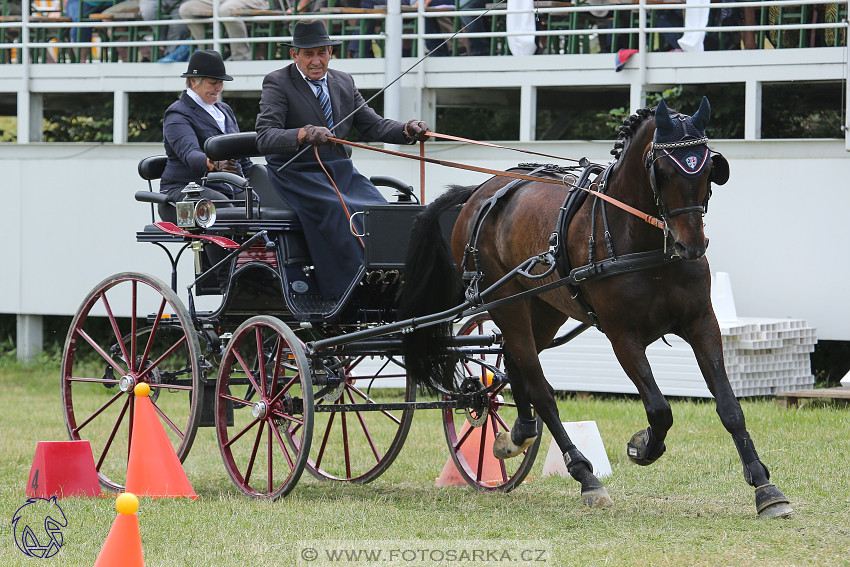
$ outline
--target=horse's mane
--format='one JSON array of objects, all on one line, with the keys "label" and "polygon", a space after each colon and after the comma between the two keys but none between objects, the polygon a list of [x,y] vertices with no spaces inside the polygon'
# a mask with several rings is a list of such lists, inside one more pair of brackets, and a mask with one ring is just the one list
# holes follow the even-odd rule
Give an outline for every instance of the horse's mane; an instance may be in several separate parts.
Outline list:
[{"label": "horse's mane", "polygon": [[645,121],[654,116],[656,108],[647,107],[638,110],[632,115],[625,119],[622,126],[618,128],[618,136],[613,148],[610,153],[617,159],[619,159],[624,149],[627,142],[632,138],[639,128]]}]

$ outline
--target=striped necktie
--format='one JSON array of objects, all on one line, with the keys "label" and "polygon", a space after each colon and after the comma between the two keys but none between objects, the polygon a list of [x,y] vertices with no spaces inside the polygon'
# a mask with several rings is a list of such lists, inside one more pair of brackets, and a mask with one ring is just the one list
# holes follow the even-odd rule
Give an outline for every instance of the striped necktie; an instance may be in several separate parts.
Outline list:
[{"label": "striped necktie", "polygon": [[316,95],[327,122],[329,129],[333,129],[334,125],[331,103],[328,95],[323,88],[323,83],[324,79],[320,80],[308,80],[311,84],[316,87],[318,91]]}]

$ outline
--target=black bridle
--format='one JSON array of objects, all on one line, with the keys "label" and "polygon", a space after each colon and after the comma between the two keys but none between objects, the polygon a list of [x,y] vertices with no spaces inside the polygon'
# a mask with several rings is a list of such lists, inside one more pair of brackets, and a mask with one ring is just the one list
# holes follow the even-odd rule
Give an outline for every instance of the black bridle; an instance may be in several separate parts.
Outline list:
[{"label": "black bridle", "polygon": [[[708,209],[708,203],[712,193],[710,180],[709,180],[705,197],[702,204],[678,208],[669,210],[657,186],[655,164],[660,158],[667,157],[673,158],[669,153],[657,155],[657,150],[672,150],[686,147],[705,146],[706,153],[712,153],[707,145],[708,141],[707,137],[692,139],[684,139],[678,142],[664,143],[657,143],[653,141],[646,157],[645,166],[650,178],[650,183],[659,211],[659,215],[666,224],[669,218],[683,214],[698,213],[704,216]],[[708,161],[707,156],[701,168],[707,165]]]}]

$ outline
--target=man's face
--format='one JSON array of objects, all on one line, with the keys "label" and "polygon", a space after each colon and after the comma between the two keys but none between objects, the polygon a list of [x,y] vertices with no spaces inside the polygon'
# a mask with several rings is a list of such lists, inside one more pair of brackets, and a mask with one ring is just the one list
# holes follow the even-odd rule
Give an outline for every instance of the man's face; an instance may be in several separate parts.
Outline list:
[{"label": "man's face", "polygon": [[212,105],[219,100],[220,93],[222,93],[224,81],[222,80],[209,78],[203,77],[205,78],[194,79],[192,89],[201,99],[204,103]]},{"label": "man's face", "polygon": [[298,68],[309,80],[317,80],[323,77],[327,72],[328,65],[332,54],[332,46],[322,46],[313,48],[290,49],[290,55]]}]

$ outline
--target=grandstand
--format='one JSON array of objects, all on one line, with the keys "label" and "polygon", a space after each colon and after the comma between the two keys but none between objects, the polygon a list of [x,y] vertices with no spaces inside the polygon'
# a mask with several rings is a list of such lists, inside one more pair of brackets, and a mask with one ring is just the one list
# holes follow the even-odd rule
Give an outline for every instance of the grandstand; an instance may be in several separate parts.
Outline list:
[{"label": "grandstand", "polygon": [[[315,14],[286,15],[275,0],[268,11],[237,16],[248,21],[255,60],[227,63],[234,81],[226,86],[225,98],[258,99],[264,74],[287,63],[282,43],[293,20],[321,18],[328,22],[333,38],[347,42],[332,66],[352,74],[362,90],[373,93],[391,84],[381,99],[385,115],[398,118],[421,117],[440,132],[440,108],[505,108],[519,116],[517,137],[499,143],[574,158],[608,161],[611,140],[572,140],[567,132],[539,125],[542,110],[581,114],[593,99],[632,110],[645,105],[647,95],[675,85],[714,85],[741,99],[743,138],[711,140],[733,165],[730,183],[716,190],[707,219],[712,270],[731,273],[738,312],[746,316],[806,319],[822,339],[850,340],[850,311],[842,285],[850,279],[850,263],[833,252],[844,239],[845,210],[850,210],[850,161],[846,111],[848,94],[847,1],[793,0],[712,4],[712,14],[723,8],[753,9],[756,24],[727,26],[715,18],[704,28],[715,45],[740,47],[747,33],[757,49],[667,52],[661,32],[686,29],[653,27],[662,11],[683,9],[686,4],[655,1],[605,5],[606,16],[597,18],[600,6],[541,0],[527,9],[499,3],[477,10],[434,11],[404,7],[396,0],[371,11],[332,5]],[[0,114],[15,124],[15,142],[3,143],[0,155],[6,211],[5,247],[0,248],[0,312],[19,315],[19,340],[37,343],[41,315],[72,315],[85,293],[106,275],[127,269],[166,277],[167,263],[153,247],[135,243],[134,232],[151,219],[151,211],[131,198],[135,191],[146,187],[135,173],[139,158],[163,152],[161,144],[129,142],[127,125],[134,113],[133,101],[150,93],[179,93],[186,63],[148,63],[165,44],[160,27],[175,20],[141,21],[133,17],[92,19],[75,23],[48,9],[50,1],[35,1],[33,13],[0,19]],[[799,91],[826,85],[842,115],[833,139],[765,139],[762,121],[764,92],[779,85]],[[94,96],[112,101],[112,129],[105,143],[44,143],[44,109],[60,108]],[[456,30],[463,15],[486,19],[491,56],[462,56],[465,33],[433,36],[448,39],[454,56],[419,59],[415,54],[425,53],[425,18],[448,18]],[[427,153],[494,169],[529,160],[520,154],[446,142],[428,142]],[[389,174],[417,184],[419,166],[357,149],[354,162],[366,175]],[[432,200],[447,183],[480,183],[481,175],[431,166],[426,167],[426,195]],[[218,25],[226,19],[213,12],[208,19],[211,46],[223,51],[229,42]],[[509,38],[535,35],[536,55],[510,55]],[[536,31],[510,29],[506,16],[530,12],[538,22]],[[91,44],[69,43],[68,29],[89,25],[100,40]],[[350,58],[347,45],[367,41],[378,55],[397,54],[390,57]],[[615,71],[615,54],[621,47],[638,49],[621,70]],[[360,21],[379,21],[378,32],[366,35]]]}]

